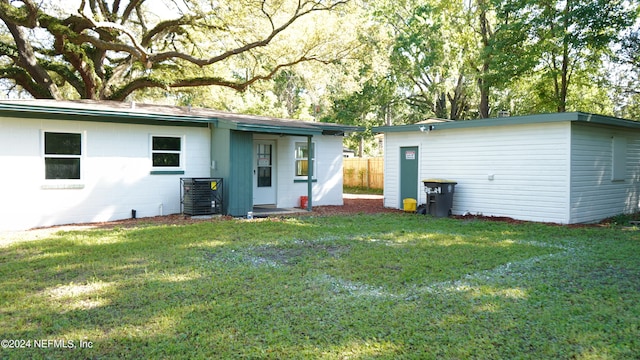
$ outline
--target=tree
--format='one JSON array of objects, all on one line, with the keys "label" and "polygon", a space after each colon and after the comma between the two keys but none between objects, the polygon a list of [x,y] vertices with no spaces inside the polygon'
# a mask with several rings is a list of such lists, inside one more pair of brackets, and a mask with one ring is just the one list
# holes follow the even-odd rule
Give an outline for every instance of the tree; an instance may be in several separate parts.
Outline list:
[{"label": "tree", "polygon": [[[34,97],[60,99],[68,97],[94,99],[123,100],[136,91],[152,88],[169,89],[208,86],[221,86],[241,91],[262,80],[271,79],[283,69],[302,63],[314,61],[328,63],[340,58],[350,51],[351,43],[335,44],[330,39],[317,34],[311,26],[319,24],[318,15],[336,12],[347,4],[349,0],[252,0],[220,3],[186,0],[163,3],[157,0],[104,1],[94,0],[81,0],[76,13],[70,14],[54,7],[48,2],[0,0],[0,18],[8,31],[0,43],[0,78],[15,84]],[[164,6],[170,8],[173,19],[163,19],[157,11]],[[301,19],[311,20],[303,23]]]},{"label": "tree", "polygon": [[637,27],[633,30],[626,34],[616,55],[616,61],[613,68],[609,71],[614,75],[615,88],[614,92],[617,106],[617,115],[623,117],[640,120],[640,31]]},{"label": "tree", "polygon": [[429,117],[459,119],[467,116],[468,103],[467,90],[469,78],[466,74],[465,59],[468,55],[468,43],[469,32],[461,20],[462,3],[437,0],[411,0],[404,2],[379,2],[379,8],[374,12],[376,20],[386,25],[394,40],[389,57],[391,73],[398,86],[398,94],[414,111],[417,121]]},{"label": "tree", "polygon": [[520,8],[525,10],[518,20],[520,24],[532,24],[532,38],[535,42],[535,48],[540,58],[538,69],[543,75],[542,79],[550,85],[552,90],[548,97],[559,113],[567,110],[567,101],[571,84],[579,72],[595,73],[602,69],[603,56],[609,51],[611,44],[617,41],[622,31],[632,25],[636,17],[635,9],[625,0],[525,0],[519,2]]}]

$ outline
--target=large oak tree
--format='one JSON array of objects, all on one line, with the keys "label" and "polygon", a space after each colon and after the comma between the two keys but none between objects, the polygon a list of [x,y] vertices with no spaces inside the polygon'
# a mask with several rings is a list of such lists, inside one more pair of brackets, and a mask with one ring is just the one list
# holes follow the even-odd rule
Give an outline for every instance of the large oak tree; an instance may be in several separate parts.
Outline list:
[{"label": "large oak tree", "polygon": [[332,62],[349,50],[347,44],[333,44],[330,37],[317,35],[313,28],[322,21],[321,16],[345,6],[349,0],[239,0],[227,2],[188,0],[110,0],[81,0],[74,11],[56,9],[55,2],[27,0],[0,0],[0,18],[6,27],[0,36],[0,78],[37,98],[73,98],[121,100],[138,90],[153,88],[171,89],[204,86],[222,86],[242,91],[258,81],[273,78],[281,69],[309,61]]}]

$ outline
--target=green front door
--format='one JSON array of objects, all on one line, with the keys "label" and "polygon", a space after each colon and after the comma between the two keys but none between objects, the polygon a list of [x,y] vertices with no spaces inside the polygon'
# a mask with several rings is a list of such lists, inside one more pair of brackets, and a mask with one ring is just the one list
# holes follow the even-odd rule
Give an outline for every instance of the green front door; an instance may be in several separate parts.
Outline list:
[{"label": "green front door", "polygon": [[403,200],[407,198],[412,198],[418,200],[418,147],[401,147],[400,160],[400,208],[403,208]]}]

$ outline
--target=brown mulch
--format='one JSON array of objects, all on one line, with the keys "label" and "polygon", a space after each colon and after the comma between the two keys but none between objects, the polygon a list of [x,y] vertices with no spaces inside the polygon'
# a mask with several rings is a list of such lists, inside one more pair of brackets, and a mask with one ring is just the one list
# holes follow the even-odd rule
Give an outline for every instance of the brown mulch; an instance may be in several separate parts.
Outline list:
[{"label": "brown mulch", "polygon": [[362,214],[385,213],[398,213],[402,211],[396,209],[386,208],[383,205],[383,199],[381,198],[370,199],[366,198],[344,198],[344,206],[318,206],[313,208],[312,215],[339,215],[343,214],[347,215],[352,214]]},{"label": "brown mulch", "polygon": [[[138,226],[142,224],[147,225],[182,225],[191,224],[208,221],[221,221],[231,219],[233,217],[224,216],[211,219],[207,218],[196,218],[180,214],[161,216],[93,223],[65,225],[34,229],[27,231],[29,237],[39,238],[43,235],[54,233],[61,230],[70,230],[97,229],[128,228]],[[340,215],[370,214],[379,213],[402,213],[402,211],[397,209],[385,208],[381,197],[371,198],[364,197],[360,198],[345,197],[343,206],[316,206],[311,213],[303,212],[296,214],[289,214],[283,216],[317,216]],[[466,216],[453,216],[453,218],[472,220],[479,219],[512,223],[526,223],[526,221],[521,221],[506,217],[497,217],[468,215]],[[0,245],[9,238],[12,237],[12,233],[4,234],[0,233]],[[586,226],[584,224],[573,226]]]},{"label": "brown mulch", "polygon": [[[33,229],[26,231],[31,233],[29,237],[37,237],[63,230],[103,229],[122,228],[131,228],[142,224],[149,225],[183,225],[209,221],[213,219],[193,217],[181,214],[174,214],[172,215],[118,220],[114,221],[65,225]],[[316,206],[311,213],[304,212],[285,216],[312,216],[316,215],[320,216],[337,215],[362,214],[383,213],[398,213],[402,211],[396,209],[384,208],[382,197],[370,198],[359,198],[344,198],[344,206]],[[216,221],[232,219],[232,217],[226,216],[212,218]],[[0,233],[0,246],[3,239],[9,237],[13,234],[4,234]]]},{"label": "brown mulch", "polygon": [[[320,216],[339,215],[367,214],[382,213],[399,213],[403,211],[384,207],[382,198],[371,199],[363,198],[345,198],[343,206],[314,206],[312,212],[302,212],[297,214],[277,215],[280,216],[312,216],[316,215]],[[172,215],[151,217],[136,219],[128,219],[102,223],[94,224],[90,224],[99,227],[130,227],[140,223],[149,224],[167,224],[171,225],[178,224],[189,224],[207,221],[211,221],[211,219],[205,218],[195,218],[187,215],[177,214]],[[232,219],[232,217],[227,216],[213,218],[221,220]]]}]

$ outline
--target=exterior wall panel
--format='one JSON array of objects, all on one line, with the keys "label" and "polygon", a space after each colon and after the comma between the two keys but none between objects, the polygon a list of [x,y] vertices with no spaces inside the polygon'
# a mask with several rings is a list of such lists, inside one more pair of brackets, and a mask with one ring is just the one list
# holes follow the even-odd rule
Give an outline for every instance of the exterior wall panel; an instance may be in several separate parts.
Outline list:
[{"label": "exterior wall panel", "polygon": [[[313,136],[312,141],[315,145],[315,154],[314,181],[312,187],[312,206],[339,205],[343,204],[342,192],[343,186],[342,170],[343,162],[342,146],[344,138],[337,136]],[[276,140],[278,168],[277,183],[277,206],[283,208],[300,207],[300,196],[306,196],[308,192],[308,185],[306,181],[295,177],[295,142],[307,142],[307,137],[285,136],[271,139]],[[262,135],[256,135],[257,138],[269,140],[270,137]]]},{"label": "exterior wall panel", "polygon": [[[434,178],[458,181],[454,195],[453,214],[471,213],[492,216],[505,216],[525,220],[564,223],[569,222],[569,161],[570,127],[569,122],[541,124],[508,125],[489,127],[435,130],[430,132],[391,132],[386,134],[385,177],[385,206],[399,208],[397,175],[399,170],[392,160],[398,156],[399,147],[419,141],[421,154],[420,175],[421,179]],[[421,187],[419,204],[424,203],[426,196]]]},{"label": "exterior wall panel", "polygon": [[[571,172],[572,176],[571,201],[571,218],[574,223],[592,222],[623,213],[629,213],[638,211],[640,170],[640,136],[635,132],[621,130],[613,127],[597,126],[588,126],[584,124],[572,124],[572,153]],[[624,180],[613,180],[613,163],[614,159],[613,142],[615,138],[624,138],[626,142],[626,167]]]},{"label": "exterior wall panel", "polygon": [[[389,133],[385,134],[384,147],[384,207],[402,209],[404,200],[400,198],[400,147],[417,146],[419,150],[418,159],[420,159],[419,170],[423,165],[423,148],[424,134],[419,132],[406,132],[402,133]],[[422,187],[417,182],[418,196],[422,191]]]},{"label": "exterior wall panel", "polygon": [[[209,177],[209,130],[205,128],[154,126],[72,121],[2,118],[0,122],[0,167],[2,174],[0,181],[0,229],[17,229],[73,223],[108,221],[131,217],[131,210],[135,208],[137,217],[164,215],[180,212],[180,177]],[[81,162],[82,180],[45,180],[42,144],[42,131],[67,132],[81,132],[84,146]],[[182,136],[184,140],[184,174],[152,175],[150,135]]]}]

